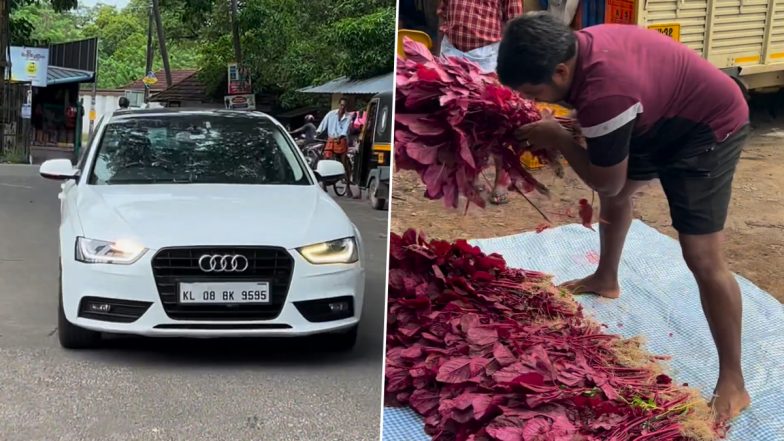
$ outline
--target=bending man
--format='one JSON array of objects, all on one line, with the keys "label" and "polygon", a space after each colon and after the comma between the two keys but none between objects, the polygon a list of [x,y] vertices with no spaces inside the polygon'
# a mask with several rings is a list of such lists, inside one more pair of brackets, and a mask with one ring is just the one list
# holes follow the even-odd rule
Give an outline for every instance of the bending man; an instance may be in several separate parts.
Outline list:
[{"label": "bending man", "polygon": [[634,26],[600,25],[574,32],[549,14],[536,13],[517,18],[508,25],[500,46],[497,71],[502,82],[530,98],[550,102],[565,101],[574,107],[588,147],[582,149],[552,117],[523,127],[518,133],[531,144],[560,151],[575,171],[600,197],[600,262],[595,273],[579,281],[566,283],[573,291],[615,298],[619,296],[618,270],[622,249],[632,218],[632,195],[650,180],[659,178],[669,204],[673,227],[678,231],[684,259],[697,280],[703,308],[718,350],[720,370],[712,404],[721,420],[732,418],[750,404],[741,369],[741,299],[739,287],[722,253],[722,232],[726,220],[734,172],[749,131],[749,108],[737,83],[690,49],[659,33]]}]

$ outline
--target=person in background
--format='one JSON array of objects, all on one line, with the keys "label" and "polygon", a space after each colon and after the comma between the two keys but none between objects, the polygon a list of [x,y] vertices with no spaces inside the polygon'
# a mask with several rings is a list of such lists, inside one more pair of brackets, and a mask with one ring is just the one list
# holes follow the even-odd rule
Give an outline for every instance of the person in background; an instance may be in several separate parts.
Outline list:
[{"label": "person in background", "polygon": [[[437,9],[439,20],[439,39],[433,52],[440,52],[441,57],[460,57],[476,63],[486,73],[495,72],[499,46],[505,24],[514,18],[523,14],[523,0],[441,0]],[[501,157],[494,156],[495,172],[495,184],[489,201],[497,205],[507,203],[509,179],[508,174],[503,170]],[[475,184],[480,192],[486,188],[478,180]]]},{"label": "person in background", "polygon": [[621,254],[633,217],[633,196],[650,181],[658,178],[669,204],[673,228],[677,231],[685,262],[696,280],[703,309],[717,349],[719,365],[718,379],[711,404],[721,422],[735,417],[751,403],[741,367],[742,300],[739,285],[728,266],[722,247],[734,173],[750,130],[749,111],[743,92],[735,81],[691,49],[659,33],[634,26],[597,25],[575,32],[550,14],[536,12],[514,19],[507,27],[500,46],[497,70],[500,82],[529,98],[549,102],[565,101],[575,108],[587,149],[580,146],[566,129],[550,116],[519,129],[518,136],[533,145],[561,153],[584,182],[600,195],[600,259],[595,273],[564,285],[575,293],[593,294],[615,300],[621,293],[618,277]]},{"label": "person in background", "polygon": [[[346,182],[350,182],[351,169],[347,154],[348,152],[348,141],[349,131],[351,124],[351,118],[347,110],[347,101],[344,97],[339,100],[339,107],[329,112],[321,122],[317,129],[317,134],[327,133],[327,141],[324,151],[324,159],[332,159],[333,157],[344,164]],[[347,185],[347,190],[346,195],[350,198],[354,196],[350,185]]]},{"label": "person in background", "polygon": [[294,137],[300,134],[303,135],[301,139],[297,139],[297,143],[300,144],[300,140],[302,141],[301,146],[310,144],[314,142],[316,138],[317,128],[314,123],[315,117],[309,114],[305,116],[305,122],[303,126],[290,132],[290,134]]},{"label": "person in background", "polygon": [[130,102],[128,98],[124,96],[119,98],[119,106],[121,110],[125,110],[129,109],[130,105]]}]

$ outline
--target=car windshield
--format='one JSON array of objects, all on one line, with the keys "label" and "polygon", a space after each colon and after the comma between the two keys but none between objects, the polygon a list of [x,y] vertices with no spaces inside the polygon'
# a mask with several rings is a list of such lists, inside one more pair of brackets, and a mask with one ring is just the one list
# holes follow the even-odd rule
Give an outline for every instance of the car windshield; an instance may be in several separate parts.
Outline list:
[{"label": "car windshield", "polygon": [[304,164],[297,156],[291,143],[271,120],[250,115],[234,114],[194,114],[144,116],[117,120],[108,124],[96,152],[90,183],[99,185],[116,184],[164,184],[168,183],[306,185],[310,183]]}]

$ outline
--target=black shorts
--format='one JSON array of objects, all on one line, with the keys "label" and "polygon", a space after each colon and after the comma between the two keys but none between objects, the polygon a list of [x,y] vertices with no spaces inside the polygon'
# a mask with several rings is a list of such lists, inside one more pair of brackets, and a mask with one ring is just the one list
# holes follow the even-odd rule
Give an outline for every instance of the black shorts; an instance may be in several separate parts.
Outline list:
[{"label": "black shorts", "polygon": [[743,148],[750,131],[749,125],[745,125],[723,142],[717,144],[694,146],[684,145],[675,158],[660,164],[652,160],[650,155],[645,153],[632,153],[629,158],[628,179],[638,181],[644,181],[659,178],[669,204],[673,226],[679,233],[695,235],[714,233],[723,230],[726,221],[731,194],[733,176]]}]

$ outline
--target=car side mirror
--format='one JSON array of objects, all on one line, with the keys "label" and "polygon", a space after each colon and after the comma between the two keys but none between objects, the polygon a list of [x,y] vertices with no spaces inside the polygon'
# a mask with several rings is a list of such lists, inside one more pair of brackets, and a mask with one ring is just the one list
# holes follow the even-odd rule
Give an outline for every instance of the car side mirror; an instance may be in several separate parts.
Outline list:
[{"label": "car side mirror", "polygon": [[320,180],[330,179],[337,178],[341,177],[345,175],[345,167],[341,162],[333,160],[322,160],[317,163],[315,171]]},{"label": "car side mirror", "polygon": [[42,177],[54,180],[61,180],[76,179],[79,174],[79,170],[75,168],[69,159],[54,159],[45,161],[40,167],[39,172]]}]

